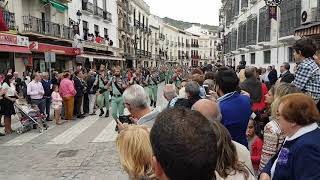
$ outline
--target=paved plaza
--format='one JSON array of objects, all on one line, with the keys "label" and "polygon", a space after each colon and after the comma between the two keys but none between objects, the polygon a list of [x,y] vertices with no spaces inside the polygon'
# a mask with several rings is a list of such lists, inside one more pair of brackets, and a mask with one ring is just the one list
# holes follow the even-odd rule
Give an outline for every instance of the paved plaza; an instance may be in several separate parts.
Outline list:
[{"label": "paved plaza", "polygon": [[[20,135],[15,133],[0,138],[0,180],[49,180],[53,179],[64,180],[78,179],[95,180],[105,179],[109,180],[123,179],[127,179],[125,173],[121,167],[115,145],[117,134],[114,130],[116,123],[112,118],[100,118],[96,115],[73,121],[64,121],[63,125],[57,126],[52,122],[49,123],[49,129],[43,133],[39,133],[36,129]],[[161,84],[158,91],[158,109],[167,104],[162,96],[163,84]],[[15,130],[20,125],[16,117],[12,126]]]}]

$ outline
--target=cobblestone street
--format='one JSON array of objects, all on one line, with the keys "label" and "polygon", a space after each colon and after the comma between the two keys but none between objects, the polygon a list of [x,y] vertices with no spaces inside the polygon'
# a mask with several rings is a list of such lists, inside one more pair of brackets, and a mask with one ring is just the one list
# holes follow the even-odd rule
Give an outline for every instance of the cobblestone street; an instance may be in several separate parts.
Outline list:
[{"label": "cobblestone street", "polygon": [[[70,122],[66,122],[62,125],[58,127],[51,123],[48,130],[41,134],[36,130],[30,131],[21,135],[13,134],[0,138],[0,180],[44,180],[57,179],[61,180],[82,179],[88,179],[92,180],[105,179],[111,180],[120,179],[126,179],[126,176],[120,165],[115,145],[115,141],[117,134],[114,130],[115,122],[110,118],[100,118],[97,116],[89,116],[83,119]],[[165,105],[165,101],[160,93],[162,92],[163,84],[161,84],[158,91],[159,105]],[[14,121],[12,127],[18,127],[18,122]]]}]

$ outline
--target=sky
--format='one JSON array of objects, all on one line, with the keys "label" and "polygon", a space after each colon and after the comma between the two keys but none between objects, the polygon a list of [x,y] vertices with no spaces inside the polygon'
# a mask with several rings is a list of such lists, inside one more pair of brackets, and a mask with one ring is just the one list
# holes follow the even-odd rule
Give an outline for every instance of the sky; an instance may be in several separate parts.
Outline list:
[{"label": "sky", "polygon": [[219,25],[219,18],[218,13],[221,6],[221,0],[144,0],[150,7],[151,13],[161,17],[167,17],[179,20],[204,24],[215,25]]}]

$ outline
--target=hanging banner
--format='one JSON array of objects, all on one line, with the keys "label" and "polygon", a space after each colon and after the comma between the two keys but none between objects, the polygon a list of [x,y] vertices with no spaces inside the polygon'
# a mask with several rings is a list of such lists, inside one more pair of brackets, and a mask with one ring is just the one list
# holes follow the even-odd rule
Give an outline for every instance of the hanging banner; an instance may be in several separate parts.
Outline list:
[{"label": "hanging banner", "polygon": [[269,16],[270,19],[274,19],[277,20],[277,6],[268,6]]}]

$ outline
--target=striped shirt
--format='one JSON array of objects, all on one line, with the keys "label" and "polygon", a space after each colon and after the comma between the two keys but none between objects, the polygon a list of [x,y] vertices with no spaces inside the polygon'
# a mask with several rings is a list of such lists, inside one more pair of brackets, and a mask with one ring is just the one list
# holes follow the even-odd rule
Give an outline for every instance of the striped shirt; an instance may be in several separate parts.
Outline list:
[{"label": "striped shirt", "polygon": [[267,123],[264,129],[264,136],[263,145],[260,163],[259,168],[260,173],[262,170],[271,158],[280,150],[281,146],[284,141],[285,137],[284,133],[282,132],[278,123],[276,120],[272,120],[268,123]]}]

